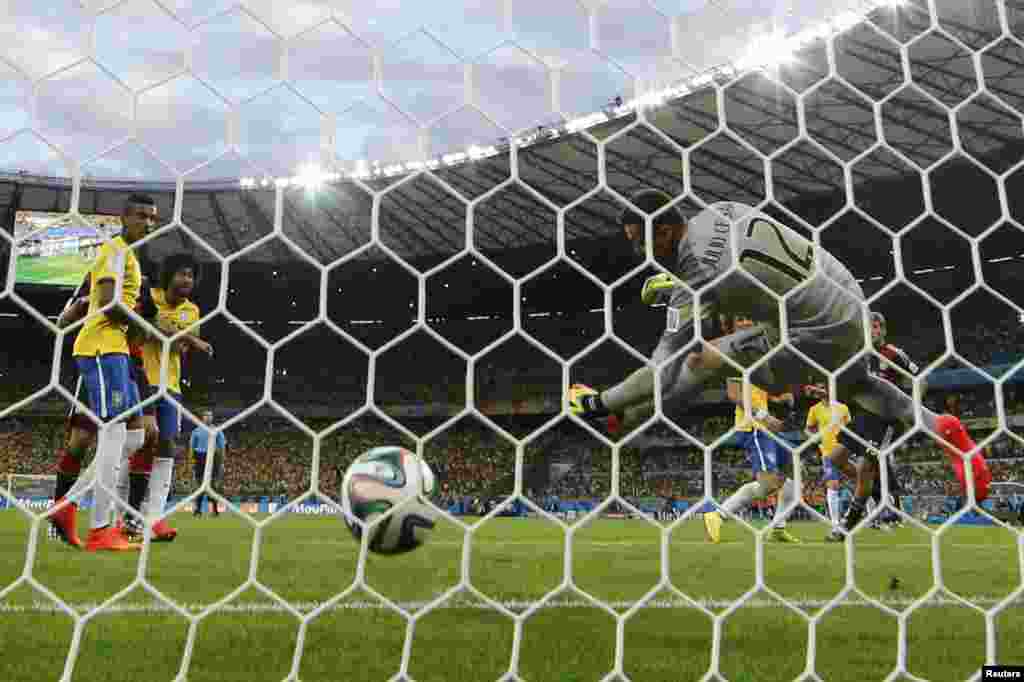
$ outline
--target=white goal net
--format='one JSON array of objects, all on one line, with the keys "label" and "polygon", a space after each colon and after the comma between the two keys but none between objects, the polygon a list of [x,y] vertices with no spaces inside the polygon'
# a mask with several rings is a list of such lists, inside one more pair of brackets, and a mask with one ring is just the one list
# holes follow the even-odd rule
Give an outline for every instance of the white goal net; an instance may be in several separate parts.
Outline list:
[{"label": "white goal net", "polygon": [[[0,132],[1,339],[10,360],[0,367],[0,466],[4,471],[0,523],[0,667],[4,679],[756,680],[983,679],[983,666],[1024,664],[1024,490],[1024,296],[1024,6],[1014,0],[894,0],[807,2],[621,0],[551,3],[399,3],[88,1],[7,3]],[[99,421],[75,390],[74,340],[89,319],[59,329],[56,318],[134,194],[153,196],[159,215],[154,231],[130,245],[143,267],[186,252],[202,267],[194,288],[200,319],[163,329],[156,393],[141,395],[178,454],[163,521],[179,526],[171,544],[147,529],[141,551],[108,558],[44,541],[71,406]],[[866,363],[913,395],[916,415],[880,445],[858,430],[858,404],[845,435],[892,456],[875,485],[900,492],[833,543],[821,436],[808,435],[803,386],[821,384],[836,401],[849,374]],[[437,525],[428,544],[403,557],[375,556],[337,518],[340,477],[355,455],[382,444],[406,445],[437,473]],[[720,202],[738,202],[772,221],[789,286],[763,278],[767,258],[714,235],[694,268],[740,263],[692,288],[676,283],[672,300],[640,301],[651,276],[681,273],[675,255],[659,260],[665,215],[713,217],[737,235]],[[760,447],[744,451],[743,420],[763,419],[756,380],[779,372],[800,388],[792,401],[764,397],[779,425],[763,444],[793,452],[794,500],[754,499],[709,543],[702,520],[767,465]],[[575,383],[607,390],[644,365],[655,368],[649,413],[622,431],[572,413],[567,396]],[[809,286],[848,286],[862,328],[838,358],[826,323],[822,353],[797,325],[794,303]],[[718,311],[753,318],[770,330],[755,359],[739,344],[723,370],[676,402],[668,399],[675,360],[724,361],[706,345],[736,322]],[[952,444],[928,429],[923,409],[956,414],[988,460],[996,490],[978,504],[971,464],[962,489],[945,454]],[[889,341],[911,359],[872,345],[870,312],[884,313]],[[647,213],[631,202],[646,188],[671,196],[671,209]],[[642,256],[626,238],[620,216],[634,210],[644,222]],[[816,279],[829,253],[852,274],[849,283]],[[191,345],[178,369],[173,358],[193,335],[213,344],[212,356]],[[654,347],[671,333],[691,336],[655,360]],[[724,374],[743,379],[737,417]],[[84,540],[89,524],[83,495],[78,525]],[[835,504],[849,505],[851,480]]]}]

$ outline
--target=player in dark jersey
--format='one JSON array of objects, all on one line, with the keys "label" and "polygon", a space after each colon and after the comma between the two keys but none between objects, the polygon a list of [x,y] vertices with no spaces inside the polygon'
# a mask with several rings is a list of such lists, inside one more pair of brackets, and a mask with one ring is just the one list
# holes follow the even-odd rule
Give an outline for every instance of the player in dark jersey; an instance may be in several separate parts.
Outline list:
[{"label": "player in dark jersey", "polygon": [[[920,368],[903,349],[887,342],[887,324],[884,315],[878,312],[873,312],[871,317],[873,346],[878,354],[869,357],[870,372],[911,393],[912,387],[906,379],[906,375],[913,377],[919,374]],[[888,472],[889,492],[888,501],[894,509],[901,509],[900,497],[904,493],[901,483],[892,466],[891,453],[885,456],[885,464]],[[882,514],[879,527],[887,529],[902,525],[900,516],[892,511],[887,511]],[[883,449],[899,435],[898,428],[894,425],[889,427],[881,444]],[[877,505],[881,503],[882,493],[879,473],[872,490],[872,497]],[[927,390],[922,380],[922,395]]]},{"label": "player in dark jersey", "polygon": [[[877,353],[869,356],[869,372],[910,394],[913,390],[906,376],[916,376],[921,369],[904,350],[887,341],[887,325],[885,317],[880,312],[872,312],[871,317],[871,334],[873,347]],[[894,509],[901,509],[900,496],[903,492],[901,484],[893,468],[891,452],[884,451],[899,434],[904,426],[896,421],[881,421],[870,415],[862,413],[855,418],[852,429],[869,441],[886,466],[889,490],[886,502]],[[900,516],[893,511],[887,509],[880,514],[871,525],[874,529],[890,530],[902,524]],[[882,505],[883,494],[880,467],[873,467],[873,480],[870,497],[876,507]],[[842,532],[834,531],[827,539],[831,541],[843,541]],[[848,446],[851,439],[841,437],[841,441]],[[871,467],[870,460],[865,466]]]},{"label": "player in dark jersey", "polygon": [[[899,507],[898,495],[903,491],[891,467],[891,453],[884,452],[903,424],[897,420],[884,420],[870,414],[861,414],[855,421],[853,431],[873,445],[877,457],[864,454],[858,467],[858,477],[854,499],[843,521],[843,527],[848,531],[856,525],[865,513],[869,496],[879,504],[881,498],[880,471],[878,459],[884,459],[887,468],[891,501],[894,506]],[[871,356],[869,370],[876,377],[896,387],[907,390],[907,375],[916,376],[921,370],[901,348],[886,342],[887,323],[882,313],[874,312],[871,317],[873,345],[877,354]],[[976,498],[979,503],[987,498],[992,476],[980,450],[972,459]],[[944,447],[948,459],[966,493],[964,460]],[[840,443],[855,452],[865,449],[846,433],[840,435]],[[961,425],[959,431],[972,443]],[[943,436],[949,439],[951,435],[942,431]],[[841,536],[837,535],[831,539],[839,540]],[[923,393],[927,386],[922,386]]]}]

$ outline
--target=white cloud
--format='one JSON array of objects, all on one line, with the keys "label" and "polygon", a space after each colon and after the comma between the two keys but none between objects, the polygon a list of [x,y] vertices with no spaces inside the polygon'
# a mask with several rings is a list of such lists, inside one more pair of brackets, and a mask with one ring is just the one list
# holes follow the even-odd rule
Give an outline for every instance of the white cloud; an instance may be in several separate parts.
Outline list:
[{"label": "white cloud", "polygon": [[[383,52],[384,92],[423,121],[460,105],[464,96],[461,64],[417,30],[424,28],[465,60],[476,60],[482,107],[512,130],[553,122],[547,70],[518,48],[493,49],[509,40],[562,71],[562,110],[577,117],[598,109],[618,94],[631,98],[633,81],[591,51],[587,12],[574,0],[544,0],[452,2],[336,0],[242,0],[256,20],[227,0],[166,0],[181,22],[166,17],[148,0],[135,0],[97,19],[97,59],[135,89],[182,69],[184,55],[191,52],[195,74],[240,109],[240,140],[249,162],[284,174],[321,154],[321,112],[337,114],[336,154],[343,160],[378,159],[388,163],[418,157],[417,129],[376,97],[371,58],[374,49]],[[596,0],[601,50],[651,85],[667,85],[688,70],[672,59],[668,16],[677,16],[685,62],[702,69],[738,57],[751,39],[751,26],[799,28],[810,19],[845,8],[852,0],[717,0],[657,0],[655,12],[645,0]],[[37,104],[41,132],[80,159],[91,157],[132,130],[130,97],[85,63],[46,83]],[[224,151],[225,104],[189,77],[143,93],[136,114],[140,134],[159,157],[179,169]],[[91,20],[72,0],[10,0],[0,16],[0,54],[38,77],[82,58]],[[456,117],[431,129],[432,153],[462,149],[473,140],[487,146],[500,135],[489,126]],[[26,107],[15,77],[0,83],[0,132],[24,125]],[[0,165],[10,168],[54,166],[30,139],[0,150]],[[137,175],[146,165],[112,155],[93,167],[96,173]],[[289,80],[314,106],[276,86],[282,50],[287,45]],[[372,49],[334,23],[310,30],[333,14]],[[284,43],[266,27],[281,36],[295,36]]]}]

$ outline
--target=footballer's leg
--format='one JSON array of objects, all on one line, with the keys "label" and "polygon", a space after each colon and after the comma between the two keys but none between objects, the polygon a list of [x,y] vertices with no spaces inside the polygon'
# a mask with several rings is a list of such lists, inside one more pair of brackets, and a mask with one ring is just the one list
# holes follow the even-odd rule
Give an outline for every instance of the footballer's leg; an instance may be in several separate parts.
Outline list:
[{"label": "footballer's leg", "polygon": [[[89,419],[83,415],[75,413],[70,417],[69,430],[66,447],[58,451],[57,479],[55,493],[54,508],[58,507],[66,498],[71,497],[66,505],[50,514],[49,519],[52,529],[61,540],[74,547],[81,548],[83,544],[77,532],[77,520],[78,506],[75,485],[80,479],[82,461],[86,452],[96,441],[96,425]],[[91,482],[92,475],[87,475],[85,479],[85,485],[78,487],[83,488]]]},{"label": "footballer's leg", "polygon": [[[729,515],[736,515],[742,510],[748,507],[756,500],[765,499],[784,487],[784,481],[779,469],[779,462],[774,452],[766,452],[765,440],[775,443],[772,439],[755,430],[750,432],[740,432],[741,445],[746,452],[755,480],[742,486],[721,504],[721,509]],[[703,519],[708,542],[716,543],[720,542],[722,519],[720,512],[712,511],[704,514]],[[788,542],[791,537],[783,527],[780,534],[778,530],[773,530],[773,538]],[[776,510],[782,508],[781,503]]]},{"label": "footballer's leg", "polygon": [[[197,486],[201,486],[203,482],[204,471],[205,467],[205,457],[201,457],[197,455],[193,467],[193,477]],[[200,492],[196,499],[193,513],[194,517],[198,517],[202,516],[202,512],[203,504],[206,498],[206,492]]]},{"label": "footballer's leg", "polygon": [[[118,464],[122,457],[127,437],[127,429],[124,421],[106,422],[98,433],[96,461],[96,480],[90,532],[86,541],[86,551],[118,551],[139,550],[140,546],[129,543],[110,521],[114,508],[113,492],[116,486],[116,476]],[[94,357],[78,357],[79,370],[83,377],[91,409],[104,420],[116,419],[133,408],[132,392],[129,388],[128,356],[124,354],[113,353]]]},{"label": "footballer's leg", "polygon": [[[117,499],[113,514],[116,525],[130,540],[137,537],[138,524],[126,510],[131,504],[130,483],[131,469],[135,456],[144,445],[147,437],[147,430],[143,416],[140,412],[135,414],[128,420],[127,425],[126,437],[121,459],[118,465],[116,478],[117,482]],[[137,388],[135,403],[141,402],[137,399]]]},{"label": "footballer's leg", "polygon": [[756,439],[756,445],[760,448],[761,466],[772,477],[768,480],[778,494],[772,521],[772,532],[771,537],[775,542],[792,543],[800,543],[800,540],[788,532],[785,513],[798,497],[798,493],[795,481],[790,477],[785,476],[786,472],[792,469],[792,452],[764,433],[760,433]]},{"label": "footballer's leg", "polygon": [[[766,325],[758,324],[708,342],[715,350],[706,350],[696,353],[672,355],[682,348],[665,347],[659,346],[652,357],[651,365],[639,369],[618,384],[595,396],[601,413],[606,411],[616,415],[623,415],[622,426],[628,428],[650,417],[654,412],[654,368],[662,364],[660,372],[664,412],[683,406],[701,390],[705,384],[733,370],[732,366],[723,361],[723,355],[742,365],[751,363],[772,349],[771,338],[778,333]],[[754,374],[751,381],[766,390],[777,385],[769,367],[763,365]],[[580,414],[590,410],[575,406],[573,412]]]},{"label": "footballer's leg", "polygon": [[901,422],[912,423],[916,421],[916,407],[920,408],[921,418],[926,428],[937,434],[945,441],[942,446],[965,494],[968,486],[964,469],[963,454],[974,452],[971,461],[977,503],[981,502],[988,497],[991,475],[984,457],[968,434],[960,419],[948,414],[939,415],[922,405],[916,406],[913,399],[893,384],[879,377],[868,375],[854,393],[854,401],[868,411],[883,418],[888,422]]},{"label": "footballer's leg", "polygon": [[826,499],[828,512],[833,531],[840,525],[840,516],[839,512],[840,502],[840,497],[839,493],[840,487],[840,483],[838,479],[826,480]]},{"label": "footballer's leg", "polygon": [[[219,485],[223,482],[223,456],[221,451],[214,452],[213,469],[210,481]],[[211,496],[210,501],[213,516],[216,518],[220,516],[220,512],[216,498]]]},{"label": "footballer's leg", "polygon": [[[175,404],[162,397],[157,403],[157,418],[159,431],[158,452],[154,459],[148,487],[149,501],[146,518],[156,518],[164,513],[173,480],[173,471],[177,450],[175,444],[180,428],[179,412]],[[153,542],[172,542],[176,537],[177,531],[169,525],[165,519],[161,519],[153,524]],[[180,401],[181,395],[169,393],[175,400]]]},{"label": "footballer's leg", "polygon": [[[129,507],[139,513],[140,518],[126,514],[124,525],[126,534],[132,541],[140,541],[143,536],[145,509],[143,504],[149,481],[149,473],[156,450],[159,436],[159,431],[156,418],[156,403],[150,403],[143,409],[142,420],[145,439],[141,448],[131,454],[127,463],[127,479],[118,482],[127,486],[126,498]],[[143,383],[142,391],[149,392],[148,384]]]}]

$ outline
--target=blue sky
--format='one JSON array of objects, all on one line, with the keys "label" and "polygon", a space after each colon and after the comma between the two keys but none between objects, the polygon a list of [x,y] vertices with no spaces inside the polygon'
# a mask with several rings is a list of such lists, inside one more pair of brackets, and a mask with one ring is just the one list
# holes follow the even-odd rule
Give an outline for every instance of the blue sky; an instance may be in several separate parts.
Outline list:
[{"label": "blue sky", "polygon": [[[470,143],[491,143],[504,134],[596,111],[618,94],[631,96],[638,81],[642,87],[663,86],[709,66],[737,58],[758,34],[795,31],[855,4],[849,0],[726,0],[710,3],[705,0],[490,0],[485,2],[249,0],[241,4],[219,0],[124,1],[7,0],[0,25],[0,169],[68,175],[67,157],[79,162],[85,175],[165,180],[217,158],[191,178],[291,175],[300,164],[335,158],[344,170],[358,160],[403,161],[421,159],[425,144],[429,157],[465,149]],[[486,115],[465,107],[465,66],[472,63],[476,101]],[[551,72],[558,71],[558,110],[552,109]],[[379,74],[384,99],[375,91],[375,73]],[[673,55],[672,23],[676,26],[676,59]],[[223,157],[233,140],[239,149]]]}]

